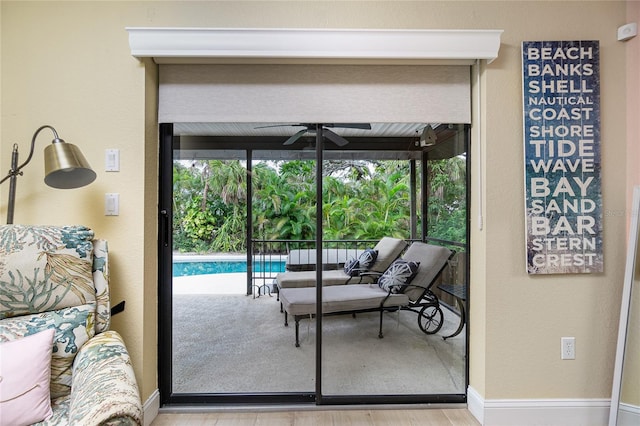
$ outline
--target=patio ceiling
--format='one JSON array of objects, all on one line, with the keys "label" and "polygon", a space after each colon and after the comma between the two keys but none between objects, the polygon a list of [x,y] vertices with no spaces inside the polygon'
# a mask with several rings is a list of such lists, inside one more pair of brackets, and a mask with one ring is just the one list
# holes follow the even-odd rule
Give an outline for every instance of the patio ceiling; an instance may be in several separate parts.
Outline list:
[{"label": "patio ceiling", "polygon": [[[174,123],[174,134],[182,136],[247,136],[251,137],[262,136],[278,136],[287,137],[304,128],[296,123]],[[331,127],[332,131],[346,137],[411,137],[416,138],[427,124],[421,123],[370,123],[372,130]],[[431,124],[435,128],[438,124]]]},{"label": "patio ceiling", "polygon": [[[245,159],[245,150],[252,149],[253,159],[272,160],[315,159],[315,134],[310,132],[291,145],[283,146],[284,141],[304,127],[294,123],[174,123],[174,158],[187,160],[202,159]],[[325,143],[324,158],[330,160],[334,159],[349,160],[365,159],[370,160],[396,160],[420,159],[423,151],[429,153],[429,159],[449,158],[464,153],[464,125],[452,125],[432,124],[437,136],[436,144],[432,146],[421,146],[419,139],[426,123],[371,123],[371,130],[334,127],[330,130],[349,140],[349,144],[341,148],[331,143]]]}]

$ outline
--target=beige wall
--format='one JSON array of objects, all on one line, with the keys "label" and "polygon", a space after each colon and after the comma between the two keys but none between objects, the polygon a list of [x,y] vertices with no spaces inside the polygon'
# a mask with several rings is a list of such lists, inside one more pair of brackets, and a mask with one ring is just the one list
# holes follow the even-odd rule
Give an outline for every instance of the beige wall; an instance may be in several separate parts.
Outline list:
[{"label": "beige wall", "polygon": [[[80,146],[98,173],[97,181],[86,188],[70,191],[51,190],[42,184],[42,149],[48,140],[40,141],[36,157],[19,182],[16,221],[24,223],[85,223],[111,241],[113,300],[127,299],[127,311],[114,318],[114,328],[121,331],[130,349],[144,400],[156,389],[156,291],[155,210],[157,197],[156,130],[153,122],[155,66],[132,59],[124,26],[395,28],[476,28],[505,29],[499,58],[486,67],[480,82],[482,109],[474,108],[474,135],[482,134],[482,152],[473,165],[472,234],[471,384],[485,398],[608,398],[610,393],[624,256],[625,219],[611,215],[604,218],[605,274],[531,277],[525,273],[520,43],[524,40],[598,39],[601,45],[603,200],[607,210],[625,210],[627,175],[622,158],[626,156],[625,107],[625,45],[615,40],[615,29],[625,21],[624,2],[489,2],[485,1],[433,2],[366,1],[232,2],[22,2],[2,1],[0,123],[0,163],[5,171],[12,142],[19,142],[24,152],[34,130],[44,122],[56,126],[61,137]],[[120,192],[122,213],[117,217],[103,216],[104,192]],[[104,173],[104,149],[121,149],[121,173]],[[560,336],[576,336],[577,360],[560,361]],[[480,195],[483,209],[483,228],[477,226]]]},{"label": "beige wall", "polygon": [[[582,39],[600,39],[601,57],[602,194],[604,210],[625,210],[625,174],[615,160],[625,153],[625,122],[620,101],[625,99],[624,80],[624,45],[615,40],[615,31],[620,22],[624,22],[624,5],[619,3],[573,2],[550,2],[547,9],[536,2],[502,7],[497,17],[505,31],[499,59],[490,65],[487,75],[486,142],[486,257],[486,331],[485,398],[596,398],[609,396],[611,388],[612,360],[614,356],[624,253],[625,221],[623,217],[607,215],[603,217],[605,274],[529,277],[524,271],[523,263],[525,256],[523,240],[518,237],[524,228],[523,197],[520,44],[523,39],[561,40]],[[560,340],[561,336],[576,336],[576,361],[560,360]]]}]

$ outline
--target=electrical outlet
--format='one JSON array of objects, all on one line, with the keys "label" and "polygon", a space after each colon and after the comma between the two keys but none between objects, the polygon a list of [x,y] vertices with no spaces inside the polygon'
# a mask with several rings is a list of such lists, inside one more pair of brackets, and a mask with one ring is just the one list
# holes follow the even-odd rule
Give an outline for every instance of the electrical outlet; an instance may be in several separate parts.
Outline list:
[{"label": "electrical outlet", "polygon": [[575,337],[561,337],[561,359],[566,360],[571,360],[575,359]]}]

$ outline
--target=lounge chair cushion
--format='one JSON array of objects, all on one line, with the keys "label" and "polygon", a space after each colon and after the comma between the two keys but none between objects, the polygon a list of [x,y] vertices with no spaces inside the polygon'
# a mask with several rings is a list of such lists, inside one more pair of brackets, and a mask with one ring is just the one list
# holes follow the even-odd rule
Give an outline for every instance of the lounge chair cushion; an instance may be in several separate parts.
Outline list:
[{"label": "lounge chair cushion", "polygon": [[395,259],[397,259],[407,246],[406,241],[390,237],[383,237],[374,248],[377,253],[377,257],[374,264],[370,268],[371,271],[383,273]]},{"label": "lounge chair cushion", "polygon": [[[383,237],[373,249],[377,252],[377,258],[370,270],[382,274],[388,267],[402,252],[406,248],[407,244],[404,240],[390,237]],[[316,283],[316,271],[287,271],[289,272],[279,273],[276,277],[276,281],[279,288],[288,288],[315,287]],[[369,283],[374,281],[375,276],[371,275],[363,277],[353,278],[344,271],[344,269],[323,271],[323,286],[342,285],[349,283]],[[358,267],[360,273],[363,267]]]},{"label": "lounge chair cushion", "polygon": [[[348,312],[369,309],[379,307],[388,293],[374,284],[353,284],[346,286],[336,286],[323,288],[323,298],[322,309],[323,313]],[[305,288],[286,288],[281,290],[280,297],[284,310],[291,315],[310,315],[316,313],[316,289],[311,287]],[[405,306],[410,302],[406,294],[392,294],[385,302],[385,306]]]},{"label": "lounge chair cushion", "polygon": [[408,261],[420,262],[420,267],[417,274],[413,279],[411,283],[404,291],[411,301],[415,301],[420,298],[424,290],[439,274],[441,269],[441,265],[446,265],[449,258],[452,253],[450,249],[440,246],[418,242],[414,242],[401,257]]},{"label": "lounge chair cushion", "polygon": [[[281,288],[315,287],[316,281],[316,271],[297,271],[295,272],[291,272],[279,273],[276,278],[278,286]],[[353,278],[345,273],[344,270],[331,270],[322,272],[324,286],[340,285],[344,285],[351,279],[359,280],[359,278]],[[368,282],[372,282],[370,278]]]},{"label": "lounge chair cushion", "polygon": [[413,279],[417,274],[420,263],[412,261],[407,261],[403,259],[396,259],[391,265],[382,275],[378,280],[378,284],[380,288],[387,292],[391,291],[393,293],[402,293],[406,287]]}]

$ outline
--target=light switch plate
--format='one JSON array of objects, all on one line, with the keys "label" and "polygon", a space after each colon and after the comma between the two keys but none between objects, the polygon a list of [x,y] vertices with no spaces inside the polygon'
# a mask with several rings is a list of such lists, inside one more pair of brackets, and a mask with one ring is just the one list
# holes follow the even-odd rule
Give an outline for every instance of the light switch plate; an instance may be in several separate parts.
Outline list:
[{"label": "light switch plate", "polygon": [[115,216],[119,215],[119,193],[105,193],[105,216]]},{"label": "light switch plate", "polygon": [[105,152],[105,171],[110,172],[119,172],[119,149],[107,149]]}]

